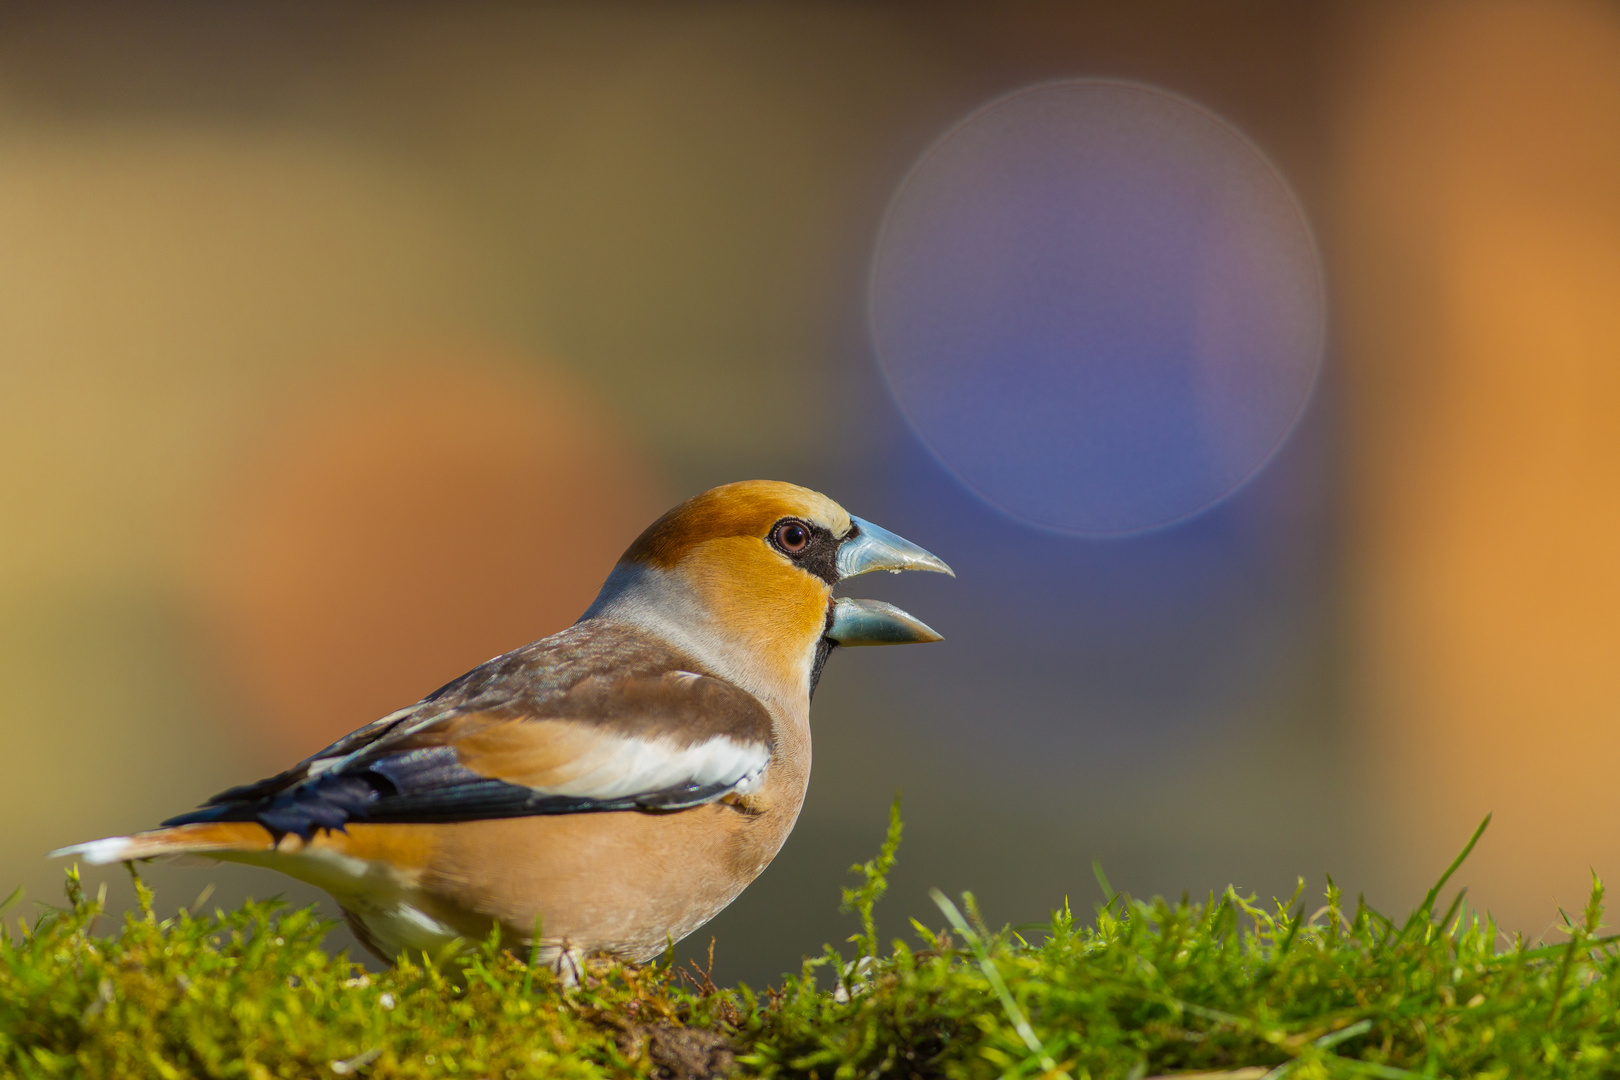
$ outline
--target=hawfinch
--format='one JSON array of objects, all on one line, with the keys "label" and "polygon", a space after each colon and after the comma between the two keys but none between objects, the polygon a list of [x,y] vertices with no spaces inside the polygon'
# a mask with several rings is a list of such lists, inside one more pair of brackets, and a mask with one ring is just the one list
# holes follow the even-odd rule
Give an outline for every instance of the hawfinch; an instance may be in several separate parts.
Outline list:
[{"label": "hawfinch", "polygon": [[832,596],[839,580],[879,570],[953,572],[933,554],[848,512],[821,494],[783,482],[751,481],[722,486],[696,496],[660,518],[629,547],[584,615],[572,627],[489,661],[408,707],[370,723],[274,777],[226,791],[155,830],[83,843],[54,852],[98,864],[183,853],[267,866],[318,886],[335,897],[359,941],[387,963],[406,951],[439,956],[500,926],[505,940],[531,944],[538,929],[542,957],[559,970],[590,954],[645,961],[698,928],[733,900],[774,858],[801,812],[811,764],[809,701],[833,647],[938,641],[940,635],[890,604]]}]

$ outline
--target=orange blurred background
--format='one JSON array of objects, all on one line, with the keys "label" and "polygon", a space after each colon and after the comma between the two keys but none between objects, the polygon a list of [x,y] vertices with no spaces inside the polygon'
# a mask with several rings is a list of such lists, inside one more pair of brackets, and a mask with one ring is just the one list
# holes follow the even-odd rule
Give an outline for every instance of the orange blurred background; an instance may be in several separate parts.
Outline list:
[{"label": "orange blurred background", "polygon": [[[843,869],[875,850],[895,787],[906,789],[908,836],[883,924],[930,916],[926,887],[975,888],[993,918],[1022,921],[1094,896],[1090,859],[1135,893],[1236,885],[1285,895],[1325,871],[1393,912],[1412,904],[1487,811],[1495,822],[1464,874],[1473,902],[1533,936],[1585,896],[1588,867],[1620,877],[1620,789],[1607,781],[1620,729],[1620,8],[1571,0],[1298,5],[1188,2],[911,5],[174,5],[10,8],[0,16],[0,678],[7,692],[0,867],[35,900],[59,895],[50,847],[151,824],[426,693],[473,664],[573,621],[627,541],[671,503],[713,483],[764,475],[812,485],[946,557],[961,581],[874,585],[947,634],[934,659],[889,649],[836,657],[816,701],[816,779],[799,828],[778,862],[717,923],[719,973],[760,983],[852,929],[835,912]],[[873,369],[863,307],[868,260],[885,204],[912,161],[953,121],[994,96],[1047,78],[1127,78],[1172,90],[1230,120],[1278,165],[1310,217],[1325,262],[1331,331],[1324,384],[1294,441],[1256,482],[1208,520],[1135,540],[1033,539],[983,513],[917,450]],[[154,866],[161,904],[312,892],[259,871]],[[1150,595],[1107,583],[1185,555],[1189,585]],[[1080,611],[1073,634],[1018,629],[1025,607]],[[1177,715],[1118,671],[1178,684]]]}]

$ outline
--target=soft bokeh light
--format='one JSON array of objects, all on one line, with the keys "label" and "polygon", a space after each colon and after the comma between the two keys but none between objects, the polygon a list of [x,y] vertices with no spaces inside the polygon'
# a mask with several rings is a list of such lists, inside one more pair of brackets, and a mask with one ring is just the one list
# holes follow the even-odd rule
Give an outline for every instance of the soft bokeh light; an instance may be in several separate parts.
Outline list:
[{"label": "soft bokeh light", "polygon": [[1077,80],[1030,88],[989,103],[953,128],[914,167],[889,209],[874,261],[871,301],[876,348],[896,397],[919,435],[972,490],[1025,522],[1082,535],[1122,535],[1185,518],[1221,500],[1263,466],[1293,429],[1314,384],[1323,349],[1324,297],[1312,236],[1288,185],[1252,143],[1220,119],[1176,95],[1134,84]]},{"label": "soft bokeh light", "polygon": [[214,618],[215,641],[244,695],[240,709],[281,758],[301,758],[372,718],[408,704],[484,660],[570,625],[588,605],[622,549],[670,500],[633,444],[595,401],[557,374],[464,348],[412,351],[403,361],[373,362],[369,376],[326,385],[291,398],[291,409],[266,416],[199,544],[195,566],[201,606]]},{"label": "soft bokeh light", "polygon": [[1488,811],[1495,821],[1470,871],[1475,896],[1509,924],[1538,934],[1552,922],[1551,900],[1572,908],[1587,889],[1589,867],[1611,880],[1620,872],[1620,788],[1612,777],[1620,752],[1620,75],[1620,13],[1611,4],[1498,2],[1439,4],[1362,26],[1355,81],[1346,90],[1345,214],[1348,343],[1353,351],[1350,433],[1360,676],[1357,727],[1370,806],[1385,824],[1391,874],[1432,865]]}]

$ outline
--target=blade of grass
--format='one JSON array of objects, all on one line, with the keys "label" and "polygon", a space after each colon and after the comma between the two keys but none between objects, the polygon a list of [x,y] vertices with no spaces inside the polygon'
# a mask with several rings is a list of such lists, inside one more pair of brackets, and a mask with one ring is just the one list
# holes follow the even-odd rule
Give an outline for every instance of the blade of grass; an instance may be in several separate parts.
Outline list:
[{"label": "blade of grass", "polygon": [[1069,1078],[1067,1071],[1059,1070],[1057,1064],[1048,1053],[1014,999],[990,957],[984,941],[972,928],[954,903],[937,888],[930,890],[930,896],[951,924],[966,940],[988,982],[1021,1039],[1032,1054],[1037,1057],[1046,1075]]},{"label": "blade of grass", "polygon": [[1435,902],[1446,884],[1469,856],[1492,820],[1492,814],[1487,814],[1476,829],[1463,849],[1456,857],[1426,895],[1423,902],[1413,912],[1401,930],[1399,937],[1403,937],[1419,924],[1429,921],[1433,915]]},{"label": "blade of grass", "polygon": [[1100,859],[1094,858],[1091,863],[1094,876],[1103,891],[1105,902],[1101,910],[1106,911],[1120,895],[1112,887],[1104,872]]}]

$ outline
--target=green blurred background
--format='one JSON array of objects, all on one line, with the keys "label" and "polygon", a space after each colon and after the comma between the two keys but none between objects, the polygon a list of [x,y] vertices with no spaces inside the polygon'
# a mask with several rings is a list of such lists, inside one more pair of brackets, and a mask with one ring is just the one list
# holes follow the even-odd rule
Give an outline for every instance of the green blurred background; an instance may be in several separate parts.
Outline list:
[{"label": "green blurred background", "polygon": [[[961,577],[874,585],[947,635],[943,646],[835,655],[815,701],[815,779],[797,831],[769,871],[686,949],[718,939],[716,977],[764,982],[855,927],[835,909],[846,866],[876,850],[893,793],[903,788],[908,832],[880,925],[936,920],[926,888],[975,889],[991,919],[1021,922],[1098,899],[1091,859],[1137,894],[1237,886],[1282,896],[1326,871],[1391,910],[1411,905],[1487,810],[1497,819],[1466,874],[1474,902],[1533,936],[1585,896],[1587,868],[1620,873],[1620,443],[1620,8],[1570,0],[1472,3],[25,5],[0,10],[0,678],[5,705],[0,884],[54,900],[62,872],[46,849],[151,824],[229,785],[265,775],[489,657],[572,622],[628,540],[669,504],[720,481],[769,476],[813,486],[952,561]],[[969,496],[909,434],[874,363],[865,307],[868,267],[885,206],[911,164],[949,125],[990,98],[1043,79],[1125,78],[1171,90],[1227,118],[1277,164],[1316,230],[1328,288],[1328,363],[1301,427],[1254,482],[1199,519],[1133,538],[1099,541],[1034,533]],[[302,903],[318,894],[260,870],[158,865],[146,872],[164,908],[281,892]],[[94,872],[128,902],[123,871]]]}]

